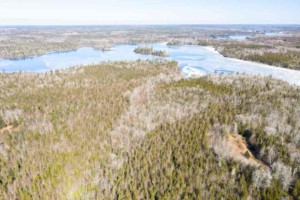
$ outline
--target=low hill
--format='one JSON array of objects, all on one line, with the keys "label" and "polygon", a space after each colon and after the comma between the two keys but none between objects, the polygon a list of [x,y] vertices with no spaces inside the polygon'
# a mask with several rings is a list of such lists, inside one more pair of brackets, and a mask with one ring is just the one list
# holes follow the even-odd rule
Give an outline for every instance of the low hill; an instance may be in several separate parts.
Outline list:
[{"label": "low hill", "polygon": [[298,198],[300,194],[300,135],[300,88],[275,79],[243,75],[210,75],[194,79],[184,79],[178,71],[177,63],[164,61],[138,61],[134,62],[111,62],[90,66],[73,68],[45,73],[24,73],[0,74],[0,114],[2,121],[0,140],[0,199],[210,199],[265,199]]}]

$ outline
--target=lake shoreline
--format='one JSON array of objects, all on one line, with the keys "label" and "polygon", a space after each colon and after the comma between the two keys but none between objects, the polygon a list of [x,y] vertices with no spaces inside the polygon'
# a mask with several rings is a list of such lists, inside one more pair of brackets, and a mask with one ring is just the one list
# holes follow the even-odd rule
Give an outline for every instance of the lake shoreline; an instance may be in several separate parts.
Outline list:
[{"label": "lake shoreline", "polygon": [[[197,77],[209,74],[229,74],[240,73],[257,75],[270,76],[284,80],[292,84],[300,85],[300,71],[273,66],[261,63],[225,57],[212,46],[188,45],[181,45],[174,48],[170,47],[165,43],[142,43],[137,45],[116,45],[109,51],[102,51],[90,46],[76,49],[71,51],[55,52],[49,52],[41,56],[32,57],[23,59],[15,60],[0,59],[0,70],[6,73],[10,73],[22,71],[32,71],[37,73],[61,69],[72,67],[92,65],[112,61],[133,61],[141,59],[144,60],[160,60],[158,59],[174,60],[178,62],[178,66],[182,73],[187,77]],[[143,55],[135,53],[133,49],[144,45],[152,46],[157,50],[167,52],[171,56],[163,58],[151,55]]]}]

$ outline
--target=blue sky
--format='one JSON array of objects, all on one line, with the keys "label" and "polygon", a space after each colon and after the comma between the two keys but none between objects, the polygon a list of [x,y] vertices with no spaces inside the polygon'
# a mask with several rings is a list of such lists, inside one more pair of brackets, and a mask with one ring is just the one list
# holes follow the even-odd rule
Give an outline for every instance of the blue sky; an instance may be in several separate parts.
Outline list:
[{"label": "blue sky", "polygon": [[129,24],[300,24],[300,0],[121,0],[25,0],[0,0],[0,25],[20,25],[24,24],[39,25],[45,25],[54,24],[58,25],[69,24]]}]

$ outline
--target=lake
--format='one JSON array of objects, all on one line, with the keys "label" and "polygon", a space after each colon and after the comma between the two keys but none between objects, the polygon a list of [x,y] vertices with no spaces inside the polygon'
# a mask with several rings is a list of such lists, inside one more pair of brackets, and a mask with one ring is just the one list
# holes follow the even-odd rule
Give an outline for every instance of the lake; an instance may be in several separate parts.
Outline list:
[{"label": "lake", "polygon": [[290,36],[290,34],[282,32],[266,32],[265,35],[268,36]]},{"label": "lake", "polygon": [[136,47],[141,45],[117,45],[109,51],[101,51],[88,47],[80,48],[74,51],[64,52],[54,52],[46,54],[45,55],[22,59],[0,59],[0,70],[4,72],[29,71],[36,72],[46,72],[52,70],[60,69],[68,67],[75,66],[94,64],[107,61],[130,61],[139,59],[144,60],[148,59],[153,60],[167,59],[168,60],[176,60],[182,73],[186,76],[201,76],[207,74],[216,73],[223,74],[242,73],[269,76],[287,81],[292,84],[300,85],[300,71],[286,69],[253,62],[243,61],[224,57],[214,50],[213,48],[200,46],[193,46],[189,45],[170,47],[165,44],[146,44],[153,46],[155,50],[165,50],[171,57],[164,58],[148,55],[144,55],[136,54],[133,52]]},{"label": "lake", "polygon": [[253,35],[246,34],[242,34],[240,35],[234,35],[222,36],[218,36],[215,38],[222,40],[230,40],[228,39],[233,40],[247,40],[245,39],[253,37]]},{"label": "lake", "polygon": [[[233,35],[225,35],[217,36],[216,39],[223,40],[230,40],[243,41],[248,39],[246,38],[252,38],[257,36],[257,34],[237,34]],[[274,37],[277,36],[287,36],[290,34],[286,34],[282,32],[264,32],[266,33],[262,33],[266,36]]]}]

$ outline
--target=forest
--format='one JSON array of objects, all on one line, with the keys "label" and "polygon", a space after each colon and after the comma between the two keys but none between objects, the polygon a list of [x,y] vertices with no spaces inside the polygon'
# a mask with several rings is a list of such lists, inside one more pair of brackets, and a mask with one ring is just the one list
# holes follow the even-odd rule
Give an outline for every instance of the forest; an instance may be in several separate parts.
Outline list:
[{"label": "forest", "polygon": [[82,67],[75,67],[42,73],[31,73],[21,72],[0,74],[0,199],[187,199],[299,199],[300,193],[300,88],[270,77],[253,76],[244,74],[220,75],[213,74],[197,78],[184,78],[180,73],[176,62],[168,61],[133,61],[131,62],[110,62]]},{"label": "forest", "polygon": [[154,50],[152,46],[144,46],[142,47],[138,47],[135,49],[134,50],[135,53],[140,54],[150,55],[162,57],[167,57],[168,55],[166,51],[164,50],[158,50],[160,51]]}]

